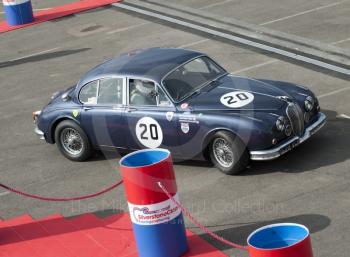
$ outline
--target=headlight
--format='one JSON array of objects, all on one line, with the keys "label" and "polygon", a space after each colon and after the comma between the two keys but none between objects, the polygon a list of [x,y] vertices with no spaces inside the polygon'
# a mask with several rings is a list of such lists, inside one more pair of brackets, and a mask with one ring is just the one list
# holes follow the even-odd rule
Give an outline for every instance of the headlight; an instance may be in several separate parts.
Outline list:
[{"label": "headlight", "polygon": [[280,116],[277,120],[275,125],[276,125],[277,130],[279,131],[283,131],[285,127],[286,119],[282,116]]},{"label": "headlight", "polygon": [[310,111],[314,108],[315,102],[315,100],[310,96],[308,96],[305,101],[305,107],[306,111]]}]

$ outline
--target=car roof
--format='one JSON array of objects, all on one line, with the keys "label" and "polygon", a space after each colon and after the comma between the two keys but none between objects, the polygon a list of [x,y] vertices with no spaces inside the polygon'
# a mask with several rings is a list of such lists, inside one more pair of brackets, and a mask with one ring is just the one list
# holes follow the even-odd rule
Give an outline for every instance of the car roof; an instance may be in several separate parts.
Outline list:
[{"label": "car roof", "polygon": [[160,83],[163,77],[172,70],[182,64],[192,59],[204,55],[201,53],[185,49],[165,48],[150,48],[148,49],[142,49],[123,54],[107,61],[97,66],[84,75],[78,84],[81,86],[91,81],[105,77],[114,76],[127,76],[140,78],[153,80]]}]

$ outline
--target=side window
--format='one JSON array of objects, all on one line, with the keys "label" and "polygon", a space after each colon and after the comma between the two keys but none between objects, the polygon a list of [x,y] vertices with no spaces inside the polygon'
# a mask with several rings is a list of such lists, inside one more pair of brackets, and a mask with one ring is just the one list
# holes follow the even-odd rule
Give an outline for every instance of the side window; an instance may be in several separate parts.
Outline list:
[{"label": "side window", "polygon": [[139,106],[156,106],[157,104],[157,95],[155,85],[153,82],[136,79],[130,79],[129,82],[129,101],[130,105]]},{"label": "side window", "polygon": [[79,95],[79,99],[82,103],[87,104],[96,104],[97,102],[97,95],[98,85],[98,81],[94,81],[85,85],[81,90]]},{"label": "side window", "polygon": [[121,104],[123,103],[122,98],[123,100],[123,79],[121,78],[106,78],[100,80],[99,91],[97,103],[100,104],[115,104],[113,105]]}]

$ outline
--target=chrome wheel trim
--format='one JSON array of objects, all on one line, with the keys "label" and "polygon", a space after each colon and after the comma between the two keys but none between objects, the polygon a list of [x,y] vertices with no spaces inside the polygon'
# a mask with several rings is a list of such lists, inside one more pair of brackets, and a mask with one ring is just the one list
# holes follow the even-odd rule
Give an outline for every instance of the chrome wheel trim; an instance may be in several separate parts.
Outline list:
[{"label": "chrome wheel trim", "polygon": [[234,163],[234,155],[231,147],[229,142],[223,138],[216,138],[213,142],[212,149],[214,156],[217,162],[222,166],[226,168],[227,168],[231,167]]},{"label": "chrome wheel trim", "polygon": [[81,136],[77,130],[73,128],[67,128],[63,129],[60,135],[60,140],[61,144],[65,151],[72,155],[76,156],[80,154],[83,150],[84,146],[83,140],[82,140]]}]

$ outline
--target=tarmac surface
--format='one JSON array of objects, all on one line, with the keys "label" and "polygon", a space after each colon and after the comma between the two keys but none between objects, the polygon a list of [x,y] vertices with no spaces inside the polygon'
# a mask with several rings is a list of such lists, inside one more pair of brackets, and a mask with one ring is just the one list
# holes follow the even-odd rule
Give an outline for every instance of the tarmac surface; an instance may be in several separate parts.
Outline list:
[{"label": "tarmac surface", "polygon": [[[350,150],[350,86],[349,79],[295,62],[289,62],[271,55],[191,32],[171,27],[167,24],[125,13],[113,7],[91,11],[0,35],[0,90],[0,173],[1,183],[11,185],[30,193],[60,197],[92,193],[120,179],[117,153],[98,154],[92,160],[82,163],[70,162],[62,156],[54,145],[45,144],[34,135],[31,113],[43,107],[48,101],[52,93],[75,84],[88,69],[111,57],[134,49],[158,46],[190,48],[206,53],[234,74],[252,77],[290,81],[310,87],[319,97],[322,109],[327,114],[328,124],[307,142],[277,160],[268,162],[255,162],[239,176],[226,176],[206,163],[189,161],[175,166],[181,202],[201,221],[227,239],[244,244],[249,233],[262,225],[279,222],[298,222],[310,227],[315,257],[347,257],[349,252],[350,228],[349,210],[350,206]],[[179,2],[198,8],[203,8],[219,15],[231,16],[255,24],[270,23],[264,26],[333,44],[346,48],[350,46],[349,15],[350,1],[339,2],[314,0],[293,2],[287,1],[229,1],[220,2],[192,0]],[[95,212],[103,216],[116,212],[127,211],[123,187],[98,198],[72,203],[51,203],[28,199],[0,190],[0,217],[7,219],[27,212],[37,218],[60,212],[67,217],[89,212]],[[229,248],[202,235],[207,240],[230,256],[248,256],[238,250]],[[62,3],[53,1],[33,1],[33,6],[38,9]],[[188,224],[189,228],[201,236],[199,230]],[[303,12],[308,12],[289,18],[282,18]],[[314,11],[308,10],[323,7]]]}]

